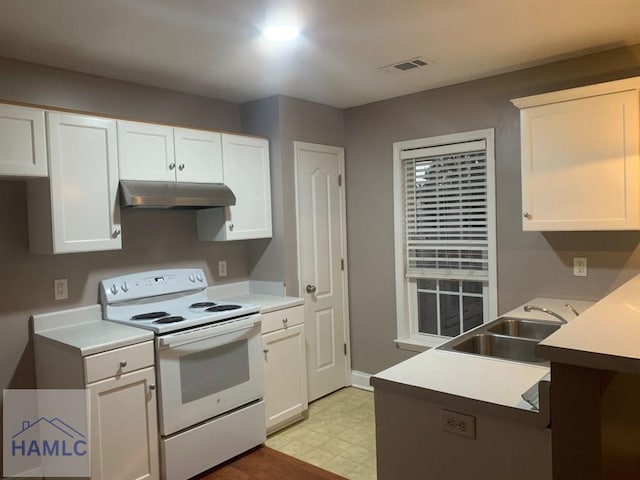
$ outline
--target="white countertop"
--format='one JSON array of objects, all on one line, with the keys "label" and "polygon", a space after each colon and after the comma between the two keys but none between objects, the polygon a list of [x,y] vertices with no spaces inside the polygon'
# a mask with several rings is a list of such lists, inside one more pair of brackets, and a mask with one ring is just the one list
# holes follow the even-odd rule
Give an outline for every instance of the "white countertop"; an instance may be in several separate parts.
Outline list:
[{"label": "white countertop", "polygon": [[554,362],[564,363],[592,368],[634,373],[640,373],[640,274],[605,297],[580,316],[541,342],[537,350],[538,354]]},{"label": "white countertop", "polygon": [[260,313],[267,313],[304,304],[304,299],[297,297],[277,296],[249,293],[228,297],[220,300],[232,302],[260,305]]},{"label": "white countertop", "polygon": [[154,339],[153,332],[138,328],[115,323],[102,320],[100,305],[92,306],[41,314],[33,316],[34,334],[41,339],[59,343],[69,348],[79,351],[82,356],[90,355]]},{"label": "white countertop", "polygon": [[532,407],[520,395],[547,374],[550,368],[544,366],[534,365],[435,349],[430,349],[377,374],[375,378],[401,383],[450,395],[454,395],[492,404],[532,411]]},{"label": "white countertop", "polygon": [[[89,355],[154,339],[153,332],[139,328],[102,320],[101,305],[92,305],[83,307],[33,315],[34,334],[41,339],[56,342],[72,349],[78,350],[82,356]],[[260,306],[261,314],[304,304],[304,298],[252,293],[248,292],[249,282],[240,283],[210,288],[208,293],[212,300],[222,300],[240,303],[254,304]],[[219,295],[224,294],[224,299]]]},{"label": "white countertop", "polygon": [[260,306],[260,313],[266,313],[304,304],[304,299],[299,297],[293,297],[285,296],[283,284],[275,282],[266,282],[250,281],[248,282],[240,282],[228,284],[210,286],[207,290],[208,297],[213,301],[217,300],[231,302],[253,304]]},{"label": "white countertop", "polygon": [[[372,384],[376,388],[407,388],[412,390],[419,389],[425,396],[436,402],[450,402],[456,400],[459,406],[468,400],[470,408],[481,409],[489,413],[515,418],[541,426],[546,426],[549,422],[549,413],[548,404],[543,405],[542,397],[539,413],[521,397],[523,393],[542,379],[549,371],[549,366],[509,361],[496,358],[439,350],[434,348],[426,351],[381,372],[372,377]],[[571,322],[577,317],[563,305],[569,302],[581,313],[591,306],[593,302],[546,298],[536,298],[526,303],[547,308],[561,314]],[[523,318],[536,318],[552,321],[558,321],[554,317],[539,311],[525,312],[521,306],[499,316],[507,316]]]}]

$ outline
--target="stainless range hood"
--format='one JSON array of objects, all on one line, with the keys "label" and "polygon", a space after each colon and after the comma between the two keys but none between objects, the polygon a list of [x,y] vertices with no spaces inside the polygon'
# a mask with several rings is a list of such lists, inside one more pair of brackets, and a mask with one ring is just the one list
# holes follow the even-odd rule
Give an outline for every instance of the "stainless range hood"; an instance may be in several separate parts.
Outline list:
[{"label": "stainless range hood", "polygon": [[225,185],[221,183],[183,183],[156,181],[142,181],[120,180],[120,207],[171,209],[200,209],[235,205],[236,199],[232,191]]}]

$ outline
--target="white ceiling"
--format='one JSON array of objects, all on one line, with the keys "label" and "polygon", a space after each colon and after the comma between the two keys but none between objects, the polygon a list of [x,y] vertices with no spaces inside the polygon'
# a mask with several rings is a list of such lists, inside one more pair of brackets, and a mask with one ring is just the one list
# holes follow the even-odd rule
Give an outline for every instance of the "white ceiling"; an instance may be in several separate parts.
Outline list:
[{"label": "white ceiling", "polygon": [[[242,103],[279,93],[343,108],[469,80],[596,51],[640,43],[640,0],[224,0],[1,0],[0,5],[0,55],[73,70]],[[294,45],[275,47],[260,39],[260,30],[269,20],[292,16],[302,27],[303,38]],[[421,56],[430,65],[404,72],[388,73],[378,67]]]}]

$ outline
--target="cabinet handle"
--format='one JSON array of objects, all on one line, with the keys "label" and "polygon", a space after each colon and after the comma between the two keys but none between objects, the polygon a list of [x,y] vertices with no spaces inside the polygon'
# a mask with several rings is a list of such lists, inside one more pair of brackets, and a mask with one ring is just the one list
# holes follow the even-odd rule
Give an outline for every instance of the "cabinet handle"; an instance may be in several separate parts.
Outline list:
[{"label": "cabinet handle", "polygon": [[269,352],[269,349],[264,349],[263,351],[265,354]]},{"label": "cabinet handle", "polygon": [[288,328],[288,318],[284,318],[282,321],[284,325],[285,328]]},{"label": "cabinet handle", "polygon": [[171,163],[170,165],[169,163],[169,169],[172,170],[175,168],[175,163]]},{"label": "cabinet handle", "polygon": [[531,219],[532,217],[532,215],[527,211],[526,211],[523,213],[523,217],[527,219]]},{"label": "cabinet handle", "polygon": [[231,223],[229,225],[229,230],[232,231],[233,231],[234,225],[235,224]]},{"label": "cabinet handle", "polygon": [[180,171],[184,170],[185,166],[184,164],[180,164],[178,168]]},{"label": "cabinet handle", "polygon": [[116,238],[121,234],[121,230],[120,229],[116,229],[112,234],[112,238]]},{"label": "cabinet handle", "polygon": [[119,364],[121,368],[123,368],[127,366],[128,365],[127,361],[120,361],[120,363]]},{"label": "cabinet handle", "polygon": [[149,390],[152,391],[153,391],[157,388],[156,387],[154,384],[150,384],[149,386]]}]

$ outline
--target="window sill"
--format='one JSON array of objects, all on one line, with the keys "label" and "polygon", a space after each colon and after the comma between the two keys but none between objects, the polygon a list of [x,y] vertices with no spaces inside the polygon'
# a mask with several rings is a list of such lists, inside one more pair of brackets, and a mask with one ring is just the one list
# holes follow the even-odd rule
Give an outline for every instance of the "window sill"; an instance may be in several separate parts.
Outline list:
[{"label": "window sill", "polygon": [[398,338],[394,340],[399,349],[417,352],[422,352],[428,350],[428,349],[437,347],[450,339],[450,337],[446,337],[426,335],[413,335],[403,338]]}]

